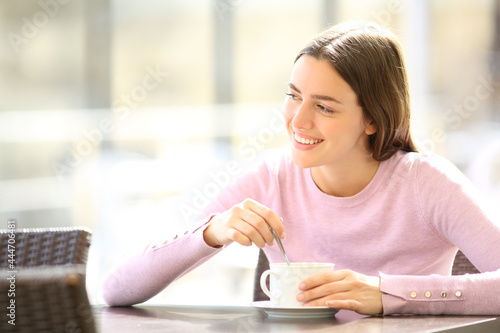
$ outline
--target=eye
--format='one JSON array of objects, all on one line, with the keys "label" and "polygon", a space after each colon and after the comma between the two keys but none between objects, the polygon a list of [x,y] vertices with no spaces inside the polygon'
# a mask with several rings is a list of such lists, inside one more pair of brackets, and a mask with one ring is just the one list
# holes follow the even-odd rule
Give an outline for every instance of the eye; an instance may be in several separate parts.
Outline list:
[{"label": "eye", "polygon": [[317,107],[320,111],[321,112],[325,114],[330,115],[334,113],[334,111],[320,104],[318,104]]},{"label": "eye", "polygon": [[286,96],[292,100],[298,100],[299,98],[300,97],[292,93],[288,92],[287,91]]}]

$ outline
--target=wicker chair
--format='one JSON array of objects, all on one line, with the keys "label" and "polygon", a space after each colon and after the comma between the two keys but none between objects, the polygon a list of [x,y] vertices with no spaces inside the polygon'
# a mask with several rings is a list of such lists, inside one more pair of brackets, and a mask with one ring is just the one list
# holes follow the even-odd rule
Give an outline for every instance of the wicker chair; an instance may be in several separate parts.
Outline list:
[{"label": "wicker chair", "polygon": [[[7,318],[0,323],[0,332],[96,332],[94,319],[85,287],[85,276],[87,257],[90,244],[90,232],[82,228],[51,228],[49,229],[29,229],[9,230],[0,230],[0,266],[3,272],[0,282],[0,303],[9,305],[14,303],[15,307],[8,309]],[[14,318],[15,326],[8,322]]]},{"label": "wicker chair", "polygon": [[[260,286],[260,277],[265,270],[269,269],[269,262],[266,256],[262,250],[260,250],[258,260],[257,266],[254,275],[254,288],[253,301],[260,301],[269,300],[268,296],[264,294]],[[479,273],[479,271],[468,259],[460,250],[455,257],[454,264],[452,270],[452,275],[459,275]]]},{"label": "wicker chair", "polygon": [[[21,229],[15,230],[15,236],[13,244],[15,247],[15,258],[17,267],[23,267],[53,265],[63,265],[86,264],[91,240],[91,232],[84,228],[70,227],[72,228]],[[8,262],[9,254],[7,246],[11,232],[5,229],[0,231],[0,244],[6,244],[0,248],[0,267],[8,267]]]},{"label": "wicker chair", "polygon": [[471,274],[480,273],[480,272],[469,260],[462,251],[459,250],[456,255],[452,269],[452,275],[458,275]]}]

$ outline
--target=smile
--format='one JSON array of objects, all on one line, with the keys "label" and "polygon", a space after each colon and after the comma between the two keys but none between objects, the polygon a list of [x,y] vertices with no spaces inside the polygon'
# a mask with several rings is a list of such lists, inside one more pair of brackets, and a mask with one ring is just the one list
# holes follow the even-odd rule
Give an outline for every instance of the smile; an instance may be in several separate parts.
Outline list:
[{"label": "smile", "polygon": [[308,139],[300,137],[297,133],[294,133],[294,139],[298,142],[305,145],[311,145],[319,143],[325,140],[319,139]]}]

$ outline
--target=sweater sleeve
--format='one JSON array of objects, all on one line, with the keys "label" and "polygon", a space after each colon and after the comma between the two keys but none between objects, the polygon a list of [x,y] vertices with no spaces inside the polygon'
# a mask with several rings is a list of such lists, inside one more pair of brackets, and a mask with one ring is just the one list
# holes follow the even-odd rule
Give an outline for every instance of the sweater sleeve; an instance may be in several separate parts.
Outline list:
[{"label": "sweater sleeve", "polygon": [[141,252],[134,255],[125,261],[105,280],[103,288],[103,296],[106,303],[111,306],[126,306],[144,302],[157,294],[165,288],[172,282],[200,265],[220,251],[224,247],[216,248],[208,246],[203,239],[203,233],[208,225],[209,219],[205,223],[192,232],[186,234],[181,237],[168,241],[161,245],[148,244]]},{"label": "sweater sleeve", "polygon": [[428,225],[442,240],[462,250],[472,262],[482,273],[457,276],[443,276],[439,275],[421,276],[381,275],[381,290],[384,294],[383,299],[384,314],[419,314],[500,315],[500,233],[500,226],[493,216],[488,214],[488,210],[482,207],[480,197],[466,177],[447,161],[437,157],[432,157],[416,165],[413,183],[422,217]]},{"label": "sweater sleeve", "polygon": [[422,314],[439,315],[443,314],[456,315],[500,315],[500,309],[500,270],[478,274],[468,274],[460,276],[443,276],[439,275],[421,276],[393,276],[381,274],[381,286],[384,315],[395,314]]},{"label": "sweater sleeve", "polygon": [[[142,251],[127,259],[105,280],[103,287],[103,296],[106,303],[112,306],[125,306],[144,302],[157,294],[167,287],[170,283],[179,278],[208,260],[224,248],[213,248],[207,245],[203,238],[203,233],[211,219],[210,216],[196,225],[202,225],[193,232],[160,245],[148,244]],[[216,212],[222,212],[247,198],[251,198],[260,201],[268,194],[270,178],[270,171],[266,164],[262,163],[254,170],[244,175],[233,184],[224,190],[219,197],[215,200],[202,213],[207,216]]]}]

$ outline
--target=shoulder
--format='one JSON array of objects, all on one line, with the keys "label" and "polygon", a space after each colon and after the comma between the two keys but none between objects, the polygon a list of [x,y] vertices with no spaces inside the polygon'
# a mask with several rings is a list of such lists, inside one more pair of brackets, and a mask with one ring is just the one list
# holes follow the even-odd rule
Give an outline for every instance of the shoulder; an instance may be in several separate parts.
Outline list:
[{"label": "shoulder", "polygon": [[265,151],[259,156],[259,160],[254,170],[258,171],[256,172],[268,174],[271,176],[277,176],[281,174],[289,172],[296,168],[297,168],[292,159],[289,149],[279,148],[281,149],[270,149]]},{"label": "shoulder", "polygon": [[468,180],[464,174],[452,163],[444,157],[433,153],[424,153],[406,152],[400,151],[391,158],[396,173],[410,175],[418,180],[447,180],[456,183],[468,182]]},{"label": "shoulder", "polygon": [[444,157],[433,153],[405,153],[399,157],[399,166],[393,174],[405,174],[404,180],[400,183],[407,188],[411,188],[416,195],[417,201],[426,209],[433,207],[442,212],[444,204],[448,208],[462,211],[464,209],[470,209],[474,205],[479,205],[482,199],[474,185],[454,164]]},{"label": "shoulder", "polygon": [[283,175],[288,173],[287,169],[291,169],[294,165],[288,150],[283,149],[269,149],[262,152],[253,159],[244,163],[238,164],[241,168],[241,176],[236,179],[235,183],[243,187],[250,187],[261,186],[265,187],[277,181]]}]

